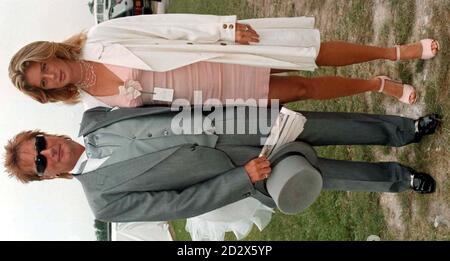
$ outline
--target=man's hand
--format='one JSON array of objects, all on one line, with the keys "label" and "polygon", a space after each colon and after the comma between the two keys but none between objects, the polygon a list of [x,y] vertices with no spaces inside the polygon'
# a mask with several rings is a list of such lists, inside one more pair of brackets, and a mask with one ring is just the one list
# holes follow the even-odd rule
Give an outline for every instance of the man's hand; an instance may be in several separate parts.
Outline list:
[{"label": "man's hand", "polygon": [[255,30],[249,25],[244,24],[236,23],[235,37],[235,41],[240,44],[247,45],[251,42],[258,43],[259,41],[259,36]]},{"label": "man's hand", "polygon": [[270,175],[271,171],[270,163],[267,159],[266,157],[260,157],[252,160],[245,164],[244,169],[245,169],[253,184],[257,182],[258,181],[266,179]]}]

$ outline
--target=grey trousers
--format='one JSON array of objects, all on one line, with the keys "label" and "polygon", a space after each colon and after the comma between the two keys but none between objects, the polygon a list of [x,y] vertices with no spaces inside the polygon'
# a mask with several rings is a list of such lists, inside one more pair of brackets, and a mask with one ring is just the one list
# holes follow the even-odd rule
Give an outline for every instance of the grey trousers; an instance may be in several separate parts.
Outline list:
[{"label": "grey trousers", "polygon": [[[301,112],[307,119],[304,130],[296,140],[308,143],[312,146],[341,145],[384,145],[398,147],[414,142],[415,132],[414,120],[398,116],[365,114],[359,113],[315,112]],[[409,169],[396,162],[371,163],[319,158],[317,167],[322,172],[324,183],[324,189],[351,191],[382,192],[400,192],[410,188],[411,179]],[[235,146],[239,144],[258,143],[261,137],[257,135],[220,135],[217,148],[224,150],[238,165],[243,165],[249,160],[258,156],[261,147]],[[263,184],[256,184],[257,190],[262,190]]]},{"label": "grey trousers", "polygon": [[[383,115],[375,115],[356,113],[301,112],[307,119],[304,130],[297,139],[308,143],[313,146],[334,145],[384,145],[397,147],[406,145],[414,141],[415,133],[414,120],[407,118],[397,116]],[[318,163],[318,167],[322,173],[324,182],[324,189],[351,191],[396,192],[400,192],[410,188],[411,176],[409,169],[396,162],[389,162],[375,163],[338,160],[319,158]]]}]

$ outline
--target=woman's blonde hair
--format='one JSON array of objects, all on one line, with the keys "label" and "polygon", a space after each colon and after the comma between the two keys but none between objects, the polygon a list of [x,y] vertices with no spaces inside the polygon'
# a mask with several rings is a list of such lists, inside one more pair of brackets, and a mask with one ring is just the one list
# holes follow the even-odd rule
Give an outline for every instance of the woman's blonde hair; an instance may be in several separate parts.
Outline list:
[{"label": "woman's blonde hair", "polygon": [[71,60],[77,60],[80,54],[82,46],[86,40],[86,33],[82,32],[73,36],[61,43],[42,41],[37,41],[29,44],[20,49],[12,58],[9,65],[9,76],[14,86],[27,95],[41,103],[57,102],[61,101],[68,104],[73,104],[79,102],[79,93],[77,87],[71,84],[66,86],[63,88],[46,90],[30,85],[26,82],[25,73],[32,62],[41,62],[47,59],[56,57],[57,58]]}]

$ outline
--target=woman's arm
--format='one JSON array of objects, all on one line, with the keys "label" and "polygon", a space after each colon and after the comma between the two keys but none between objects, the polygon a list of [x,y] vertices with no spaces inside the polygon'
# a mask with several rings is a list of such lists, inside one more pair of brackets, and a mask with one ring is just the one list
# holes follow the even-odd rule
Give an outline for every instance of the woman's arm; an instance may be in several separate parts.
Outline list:
[{"label": "woman's arm", "polygon": [[[184,40],[205,43],[214,43],[220,41],[234,42],[236,35],[236,16],[221,16],[207,15],[185,14],[158,14],[156,15],[144,15],[132,16],[114,19],[104,22],[93,27],[88,33],[88,37],[111,38],[122,38],[126,37],[131,40],[134,37],[154,39],[177,40]],[[238,38],[242,38],[241,34],[238,34]]]}]

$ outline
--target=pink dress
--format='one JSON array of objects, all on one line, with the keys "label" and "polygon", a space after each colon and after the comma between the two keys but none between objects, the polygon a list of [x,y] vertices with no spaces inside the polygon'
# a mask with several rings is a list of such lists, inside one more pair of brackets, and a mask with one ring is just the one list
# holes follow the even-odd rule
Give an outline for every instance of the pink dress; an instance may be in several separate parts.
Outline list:
[{"label": "pink dress", "polygon": [[[205,62],[198,62],[193,64],[170,71],[164,72],[159,72],[147,71],[112,65],[104,64],[108,69],[124,81],[125,85],[119,87],[118,94],[110,96],[95,96],[95,98],[110,106],[129,107],[137,107],[146,104],[171,104],[166,102],[153,101],[153,87],[168,88],[175,90],[173,95],[175,103],[180,99],[186,100],[191,104],[211,104],[217,102],[212,99],[217,99],[225,105],[226,99],[235,99],[240,98],[244,100],[251,99],[262,100],[266,100],[268,96],[270,73],[270,68],[254,67],[250,66]],[[201,91],[195,98],[194,91]]]}]

